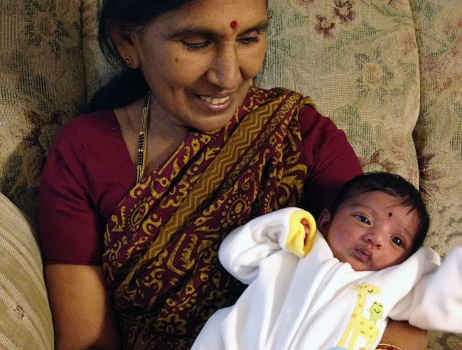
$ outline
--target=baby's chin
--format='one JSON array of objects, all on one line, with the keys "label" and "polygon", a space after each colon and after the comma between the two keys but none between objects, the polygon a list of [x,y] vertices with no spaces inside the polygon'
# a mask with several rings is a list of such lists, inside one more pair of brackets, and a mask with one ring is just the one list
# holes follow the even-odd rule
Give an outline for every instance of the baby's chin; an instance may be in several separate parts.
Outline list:
[{"label": "baby's chin", "polygon": [[334,252],[334,255],[339,261],[349,263],[352,268],[355,271],[376,271],[382,269],[372,264],[372,258],[358,257],[357,254],[341,255],[338,251],[336,255]]},{"label": "baby's chin", "polygon": [[348,262],[351,266],[354,271],[376,271],[381,269],[374,266],[369,265],[371,264],[366,264],[355,260],[355,261]]}]

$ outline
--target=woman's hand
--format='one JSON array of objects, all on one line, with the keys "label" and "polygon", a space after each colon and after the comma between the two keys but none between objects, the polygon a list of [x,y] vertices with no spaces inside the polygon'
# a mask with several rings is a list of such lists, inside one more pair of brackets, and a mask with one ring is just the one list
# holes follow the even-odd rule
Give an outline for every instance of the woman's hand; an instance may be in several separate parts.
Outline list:
[{"label": "woman's hand", "polygon": [[[427,331],[411,326],[407,322],[403,322],[395,321],[390,320],[384,334],[380,344],[386,344],[393,345],[397,347],[402,350],[426,350],[428,341],[428,336]],[[378,349],[381,349],[379,345]]]},{"label": "woman's hand", "polygon": [[115,350],[119,348],[117,332],[111,317],[111,310],[107,302],[107,295],[102,272],[99,266],[54,264],[45,266],[45,273],[50,304],[53,316],[56,350],[82,350],[86,349]]}]

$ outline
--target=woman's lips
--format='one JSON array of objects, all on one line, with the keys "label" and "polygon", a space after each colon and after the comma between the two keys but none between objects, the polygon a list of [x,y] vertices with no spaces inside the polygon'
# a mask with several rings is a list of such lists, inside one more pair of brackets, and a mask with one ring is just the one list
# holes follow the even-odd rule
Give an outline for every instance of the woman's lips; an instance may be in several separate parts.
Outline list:
[{"label": "woman's lips", "polygon": [[225,110],[230,106],[231,102],[232,101],[231,96],[217,97],[200,95],[197,95],[198,97],[199,102],[202,108],[214,113],[221,112]]},{"label": "woman's lips", "polygon": [[221,105],[227,102],[230,98],[230,96],[220,97],[201,96],[199,96],[201,99],[205,101],[214,105]]}]

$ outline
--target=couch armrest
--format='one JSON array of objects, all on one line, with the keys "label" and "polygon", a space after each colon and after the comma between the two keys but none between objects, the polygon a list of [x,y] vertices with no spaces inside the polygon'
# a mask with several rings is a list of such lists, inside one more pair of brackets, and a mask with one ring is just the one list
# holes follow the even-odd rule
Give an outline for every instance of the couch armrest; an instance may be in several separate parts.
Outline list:
[{"label": "couch armrest", "polygon": [[49,350],[54,348],[52,318],[48,302],[48,298],[43,276],[43,267],[39,248],[29,223],[16,206],[0,193],[0,316],[0,349],[28,349]]}]

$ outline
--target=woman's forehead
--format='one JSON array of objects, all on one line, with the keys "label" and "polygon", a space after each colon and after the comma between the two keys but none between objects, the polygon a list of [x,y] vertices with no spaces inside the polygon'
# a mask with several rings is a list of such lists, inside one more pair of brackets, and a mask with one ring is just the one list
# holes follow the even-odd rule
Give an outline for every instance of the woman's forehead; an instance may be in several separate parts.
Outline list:
[{"label": "woman's forehead", "polygon": [[266,0],[193,0],[176,10],[171,11],[159,17],[158,19],[175,27],[180,27],[199,26],[219,30],[219,28],[236,29],[250,26],[254,26],[267,19],[267,11]]}]

